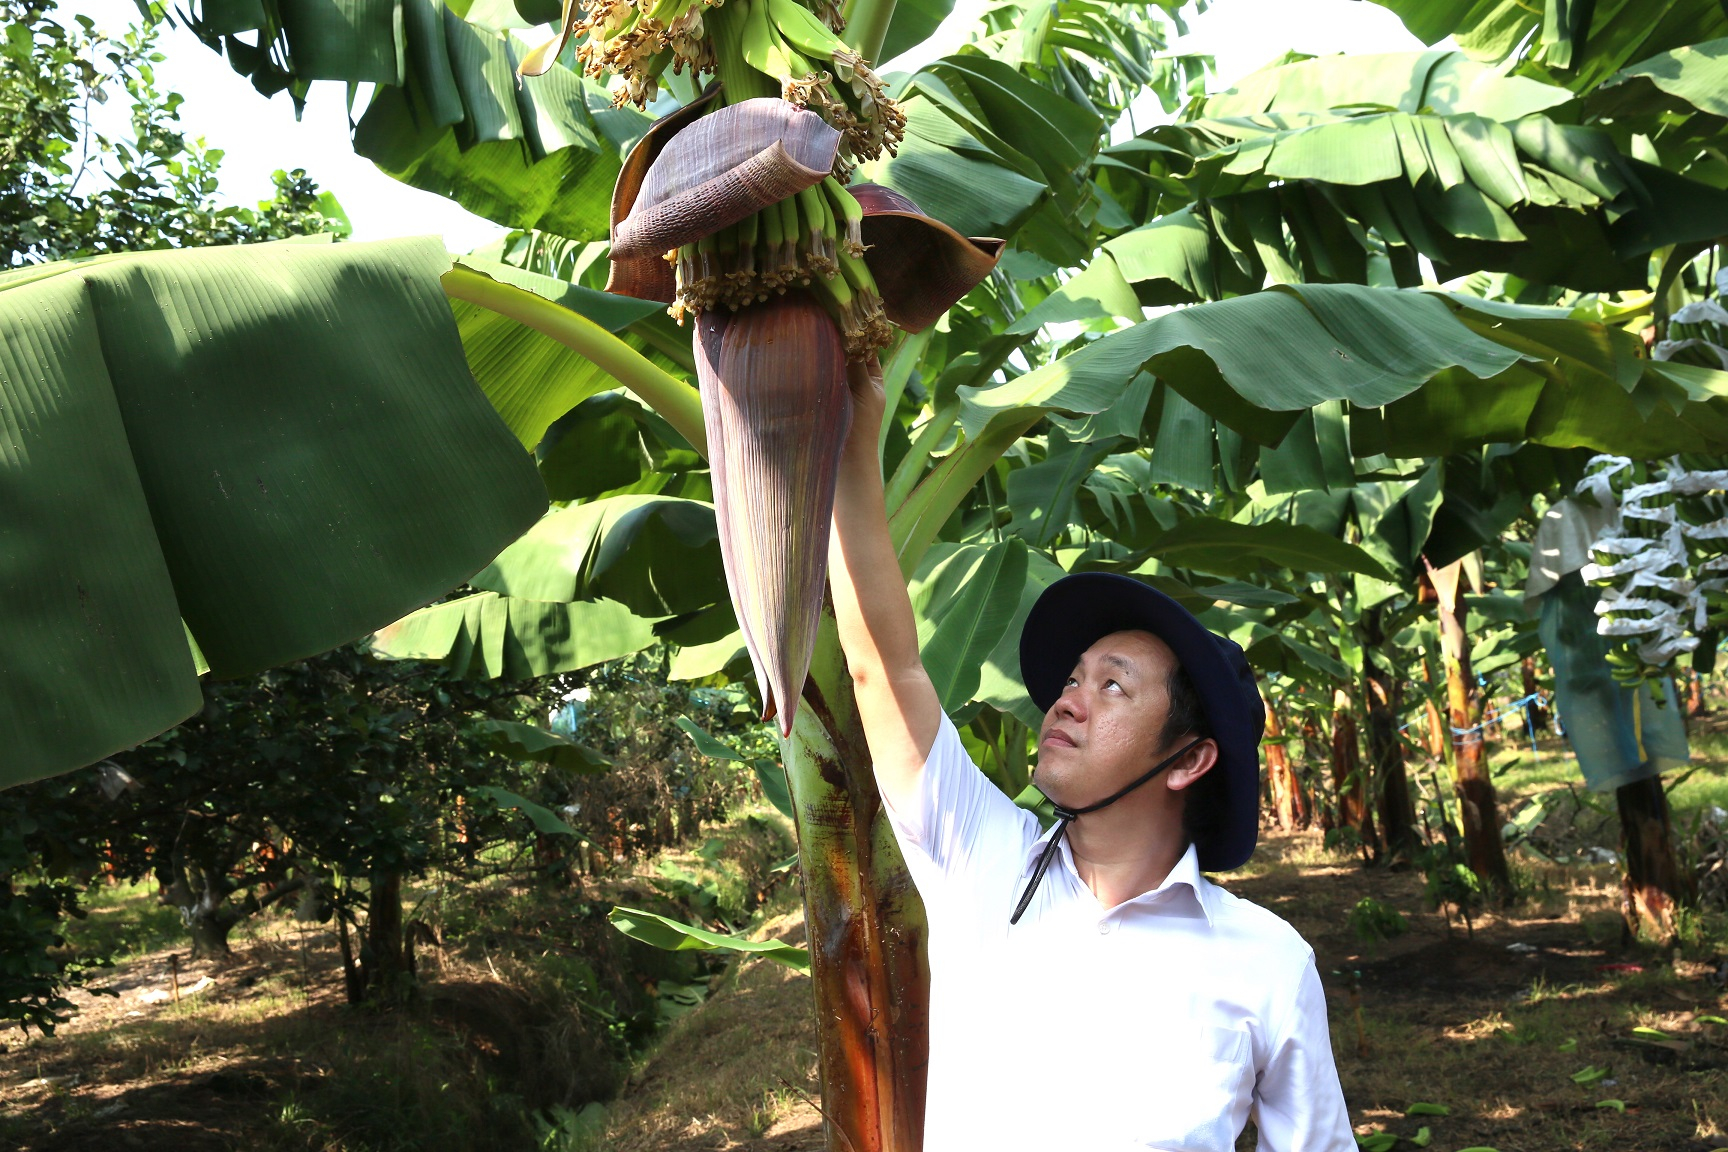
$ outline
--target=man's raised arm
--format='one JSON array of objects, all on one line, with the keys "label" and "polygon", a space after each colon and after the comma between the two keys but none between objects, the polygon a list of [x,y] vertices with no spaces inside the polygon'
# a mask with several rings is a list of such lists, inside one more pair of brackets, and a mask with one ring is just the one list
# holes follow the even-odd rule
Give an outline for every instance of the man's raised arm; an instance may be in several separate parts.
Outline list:
[{"label": "man's raised arm", "polygon": [[941,722],[940,702],[921,663],[912,607],[888,531],[877,444],[885,403],[880,365],[872,355],[867,362],[850,362],[849,377],[855,406],[852,427],[841,458],[834,509],[829,578],[840,641],[846,656],[878,784],[891,806],[906,810]]}]

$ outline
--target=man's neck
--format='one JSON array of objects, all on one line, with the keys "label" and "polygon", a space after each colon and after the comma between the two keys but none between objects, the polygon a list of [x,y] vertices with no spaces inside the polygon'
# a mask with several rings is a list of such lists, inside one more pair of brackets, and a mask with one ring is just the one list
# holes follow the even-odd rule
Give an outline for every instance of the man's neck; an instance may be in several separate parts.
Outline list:
[{"label": "man's neck", "polygon": [[1178,812],[1173,820],[1159,820],[1158,815],[1141,809],[1115,807],[1081,817],[1070,826],[1067,837],[1077,874],[1103,908],[1110,908],[1159,887],[1180,860],[1185,850]]}]

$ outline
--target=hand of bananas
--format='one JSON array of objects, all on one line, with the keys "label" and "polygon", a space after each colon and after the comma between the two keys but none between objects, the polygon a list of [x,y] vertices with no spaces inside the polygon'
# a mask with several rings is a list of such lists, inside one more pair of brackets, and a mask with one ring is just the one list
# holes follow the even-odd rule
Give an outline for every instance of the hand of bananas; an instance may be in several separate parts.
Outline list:
[{"label": "hand of bananas", "polygon": [[820,16],[797,0],[594,0],[585,7],[572,0],[565,0],[559,34],[526,56],[518,70],[525,75],[543,74],[572,40],[581,70],[591,78],[620,77],[613,101],[644,106],[657,95],[659,79],[667,70],[712,76],[726,86],[731,101],[772,94],[816,112],[843,135],[835,174],[844,178],[858,162],[896,151],[906,120],[869,63],[840,38],[841,20],[834,5],[822,3]]}]

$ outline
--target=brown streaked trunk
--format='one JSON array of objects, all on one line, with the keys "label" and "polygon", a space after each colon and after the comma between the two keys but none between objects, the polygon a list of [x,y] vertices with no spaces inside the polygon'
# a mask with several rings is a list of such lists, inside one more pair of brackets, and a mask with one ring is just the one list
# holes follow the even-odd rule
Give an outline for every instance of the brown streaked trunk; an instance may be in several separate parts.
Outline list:
[{"label": "brown streaked trunk", "polygon": [[227,958],[231,953],[228,937],[236,919],[224,914],[225,909],[210,909],[200,902],[193,907],[185,922],[192,942],[191,959]]},{"label": "brown streaked trunk", "polygon": [[829,1152],[917,1152],[922,1147],[928,1043],[929,978],[925,911],[883,813],[848,674],[836,638],[831,611],[826,608],[792,736],[781,742],[794,802],[819,1032],[819,1059]]},{"label": "brown streaked trunk", "polygon": [[1689,895],[1690,884],[1674,850],[1669,806],[1659,776],[1620,786],[1615,792],[1621,823],[1621,844],[1624,866],[1621,912],[1628,931],[1671,944],[1676,935],[1674,911],[1677,903]]},{"label": "brown streaked trunk", "polygon": [[533,844],[533,858],[537,881],[560,886],[568,881],[569,865],[566,855],[565,837],[555,837],[536,833]]},{"label": "brown streaked trunk", "polygon": [[1383,650],[1390,640],[1383,629],[1383,608],[1374,608],[1363,614],[1363,688],[1367,703],[1367,742],[1387,863],[1409,865],[1420,845],[1415,826],[1415,813],[1402,742],[1399,737],[1398,718],[1402,711],[1402,689],[1389,657]]},{"label": "brown streaked trunk", "polygon": [[1357,831],[1365,861],[1372,861],[1378,857],[1379,848],[1361,758],[1357,724],[1352,711],[1352,702],[1347,689],[1339,688],[1335,691],[1332,742],[1332,781],[1340,826],[1349,826]]},{"label": "brown streaked trunk", "polygon": [[[1327,761],[1330,755],[1329,743],[1315,712],[1310,710],[1303,716],[1302,735],[1304,750],[1304,760],[1306,764],[1317,765]],[[1323,831],[1330,831],[1337,823],[1335,806],[1319,802],[1317,789],[1311,821]]]},{"label": "brown streaked trunk", "polygon": [[1262,694],[1266,718],[1266,760],[1270,807],[1276,825],[1283,830],[1294,830],[1306,826],[1309,818],[1308,807],[1298,778],[1292,767],[1287,748],[1283,742],[1284,728],[1278,708]]},{"label": "brown streaked trunk", "polygon": [[[1429,754],[1437,761],[1443,763],[1446,758],[1448,743],[1446,727],[1432,687],[1434,678],[1431,660],[1426,654],[1422,661],[1422,671],[1425,688],[1424,707],[1428,727],[1427,744]],[[1433,599],[1432,586],[1425,581],[1423,586],[1429,595],[1425,597],[1425,601]]]},{"label": "brown streaked trunk", "polygon": [[1428,721],[1428,743],[1431,754],[1442,763],[1446,760],[1447,736],[1445,722],[1438,704],[1431,696],[1425,700],[1425,710]]},{"label": "brown streaked trunk", "polygon": [[1454,788],[1459,799],[1464,830],[1466,861],[1494,899],[1504,901],[1511,896],[1512,886],[1500,832],[1496,795],[1484,753],[1485,745],[1477,717],[1478,712],[1460,584],[1460,562],[1429,573],[1437,590],[1442,646],[1446,673],[1449,721],[1453,730]]},{"label": "brown streaked trunk", "polygon": [[1686,716],[1690,718],[1701,716],[1707,714],[1707,708],[1705,702],[1701,675],[1695,669],[1688,672]]}]

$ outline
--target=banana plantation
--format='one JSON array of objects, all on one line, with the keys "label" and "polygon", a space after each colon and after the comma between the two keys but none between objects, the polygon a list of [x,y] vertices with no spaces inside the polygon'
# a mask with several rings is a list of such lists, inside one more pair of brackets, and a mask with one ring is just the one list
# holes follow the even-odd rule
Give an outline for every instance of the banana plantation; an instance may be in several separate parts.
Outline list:
[{"label": "banana plantation", "polygon": [[[453,254],[436,238],[351,239],[334,200],[279,173],[278,207],[177,231],[49,188],[82,162],[24,127],[91,42],[48,3],[7,0],[0,163],[0,817],[0,1147],[717,1149],[954,1152],[924,1142],[933,926],[881,797],[828,577],[837,477],[863,377],[879,369],[885,414],[874,436],[890,537],[939,705],[990,784],[1049,827],[1059,813],[1033,783],[1045,718],[1021,678],[1021,631],[1043,591],[1070,573],[1118,573],[1153,587],[1245,652],[1263,706],[1258,853],[1216,884],[1289,920],[1312,945],[1355,1145],[1373,1151],[1728,1147],[1728,713],[1715,662],[1728,617],[1728,10],[1719,0],[1377,0],[1425,50],[1281,57],[1229,82],[1181,40],[1207,0],[347,0],[139,0],[125,89],[144,108],[175,63],[147,53],[152,26],[181,25],[249,82],[259,106],[347,90],[353,151],[391,177],[510,229],[485,249]],[[1005,1013],[1025,1022],[1029,1110],[1082,1106],[1038,1095],[1038,1061],[1064,1056],[1061,973],[1024,971]],[[187,204],[186,160],[125,148],[116,205]],[[1282,1152],[1255,1117],[1233,1146]]]}]

